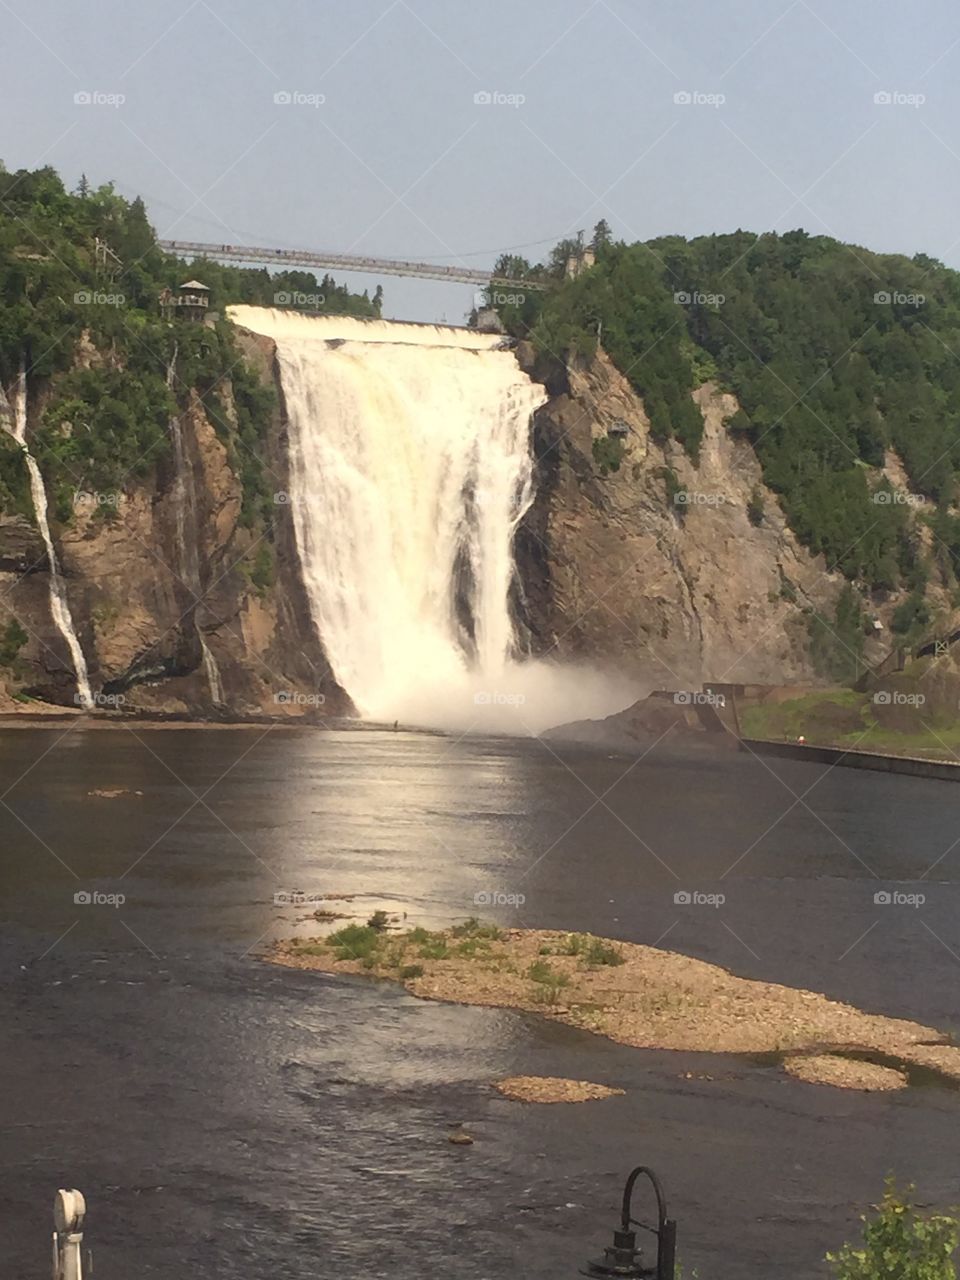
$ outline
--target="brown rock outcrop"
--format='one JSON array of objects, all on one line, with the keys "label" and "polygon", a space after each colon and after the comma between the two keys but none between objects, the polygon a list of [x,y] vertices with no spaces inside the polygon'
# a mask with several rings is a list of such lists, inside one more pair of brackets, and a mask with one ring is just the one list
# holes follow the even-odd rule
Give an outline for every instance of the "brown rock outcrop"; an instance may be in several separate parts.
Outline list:
[{"label": "brown rock outcrop", "polygon": [[[560,659],[583,658],[630,672],[646,689],[698,687],[702,680],[781,682],[811,678],[804,607],[830,612],[843,580],[801,547],[789,528],[775,495],[763,486],[760,466],[752,447],[728,431],[725,424],[737,407],[735,399],[708,383],[694,394],[705,419],[699,464],[694,464],[677,441],[654,441],[643,402],[601,350],[596,359],[569,367],[566,383],[536,415],[537,497],[518,534],[518,557],[523,586],[523,612],[535,653]],[[610,431],[623,433],[620,469],[604,474],[594,457],[594,442],[607,440]],[[764,512],[756,524],[747,511],[757,494]],[[531,354],[521,346],[520,359],[530,367]]]}]

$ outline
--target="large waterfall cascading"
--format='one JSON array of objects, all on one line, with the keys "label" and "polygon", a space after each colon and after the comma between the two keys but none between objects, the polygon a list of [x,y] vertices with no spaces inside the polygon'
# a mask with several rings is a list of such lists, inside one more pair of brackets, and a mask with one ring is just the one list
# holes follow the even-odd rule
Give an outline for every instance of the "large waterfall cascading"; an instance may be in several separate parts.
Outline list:
[{"label": "large waterfall cascading", "polygon": [[41,472],[26,443],[28,414],[26,360],[21,360],[14,396],[12,436],[22,448],[24,460],[27,468],[35,517],[46,550],[49,572],[49,598],[52,618],[70,653],[76,677],[78,701],[83,708],[90,710],[94,705],[86,661],[73,622],[65,587],[48,521],[46,493]]},{"label": "large waterfall cascading", "polygon": [[519,731],[541,728],[560,717],[528,697],[531,677],[545,672],[545,664],[517,662],[510,606],[514,530],[533,498],[530,418],[547,394],[526,376],[497,336],[451,327],[311,316],[239,305],[230,309],[235,322],[275,340],[289,424],[290,493],[277,496],[289,501],[312,616],[336,677],[366,718],[457,728],[501,726],[507,717]]}]

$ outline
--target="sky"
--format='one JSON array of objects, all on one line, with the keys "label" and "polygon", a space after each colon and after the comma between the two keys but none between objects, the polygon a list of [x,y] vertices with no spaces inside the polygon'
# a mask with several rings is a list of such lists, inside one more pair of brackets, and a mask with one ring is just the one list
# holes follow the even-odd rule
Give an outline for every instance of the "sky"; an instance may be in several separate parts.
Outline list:
[{"label": "sky", "polygon": [[[82,172],[95,184],[112,179],[123,195],[142,194],[160,237],[310,249],[486,267],[505,249],[539,260],[557,240],[606,218],[618,239],[802,227],[881,251],[924,252],[960,268],[960,6],[946,0],[600,0],[206,0],[0,0],[4,56],[0,119],[0,157],[9,169],[52,164],[72,188]],[[471,287],[385,277],[385,316],[461,323],[474,298]],[[379,277],[346,276],[353,288],[375,288]]]}]

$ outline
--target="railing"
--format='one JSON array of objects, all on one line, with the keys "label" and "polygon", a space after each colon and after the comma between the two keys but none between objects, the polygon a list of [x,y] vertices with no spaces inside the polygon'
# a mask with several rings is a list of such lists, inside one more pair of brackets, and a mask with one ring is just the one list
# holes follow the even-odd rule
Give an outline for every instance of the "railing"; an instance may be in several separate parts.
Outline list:
[{"label": "railing", "polygon": [[197,257],[220,261],[271,264],[290,267],[313,267],[344,272],[358,272],[420,278],[448,282],[473,284],[478,286],[499,285],[522,291],[541,291],[549,287],[543,282],[492,275],[489,271],[458,266],[446,266],[420,262],[298,250],[171,240],[160,240],[158,245],[165,251],[186,257]]}]

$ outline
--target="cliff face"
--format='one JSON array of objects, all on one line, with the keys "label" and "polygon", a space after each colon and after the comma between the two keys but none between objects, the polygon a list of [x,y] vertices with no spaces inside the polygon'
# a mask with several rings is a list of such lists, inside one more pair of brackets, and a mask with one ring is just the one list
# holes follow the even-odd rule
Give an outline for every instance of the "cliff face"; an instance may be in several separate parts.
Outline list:
[{"label": "cliff face", "polygon": [[[531,654],[612,669],[635,680],[638,697],[652,689],[692,687],[706,681],[816,684],[810,653],[809,610],[831,617],[844,579],[797,543],[774,494],[765,488],[753,448],[725,427],[737,403],[708,383],[695,394],[705,422],[699,464],[693,464],[677,441],[655,442],[643,403],[602,351],[594,360],[571,366],[535,418],[536,496],[515,541],[520,583],[515,602]],[[219,436],[195,393],[171,429],[172,452],[147,477],[119,494],[80,497],[70,522],[53,528],[69,602],[95,691],[123,699],[124,710],[199,716],[315,716],[352,714],[352,704],[331,673],[308,609],[289,504],[274,503],[272,535],[243,523],[240,444]],[[51,616],[48,561],[36,524],[26,516],[0,514],[0,636],[14,617],[27,634],[8,683],[51,702],[72,705],[76,689],[66,645]],[[280,396],[260,456],[275,494],[288,493],[286,419],[272,340],[238,329],[236,337],[245,359]],[[876,664],[891,646],[889,620],[902,595],[892,594],[875,609],[888,629],[867,644],[866,659]],[[28,440],[44,409],[42,387],[30,404]],[[220,396],[226,417],[237,422],[230,387]],[[519,360],[536,377],[532,353],[521,344]]]},{"label": "cliff face", "polygon": [[[537,414],[534,430],[538,495],[518,534],[518,559],[524,598],[521,606],[533,651],[545,657],[586,660],[630,673],[645,688],[682,688],[706,680],[774,682],[812,679],[804,608],[815,608],[830,617],[843,580],[800,546],[788,527],[774,494],[763,487],[760,467],[752,448],[727,431],[724,423],[738,405],[708,383],[695,394],[705,421],[699,465],[694,465],[678,442],[656,443],[642,401],[601,350],[596,359],[568,368],[566,383]],[[602,473],[603,454],[623,450],[618,470]],[[620,446],[607,434],[627,429]],[[521,346],[520,360],[530,366],[532,354]]]},{"label": "cliff face", "polygon": [[[350,701],[332,678],[303,593],[289,509],[281,500],[275,506],[269,558],[262,555],[263,528],[242,526],[238,459],[218,436],[195,392],[179,418],[180,455],[175,448],[145,479],[119,494],[76,495],[72,521],[53,530],[75,627],[89,667],[91,686],[111,699],[121,695],[123,709],[168,714],[252,716],[349,715]],[[16,685],[48,701],[73,704],[76,687],[65,643],[51,616],[47,557],[33,520],[5,514],[0,517],[0,627],[15,617],[29,637],[16,658]],[[282,410],[274,413],[262,459],[274,491],[286,491],[286,449]],[[237,341],[265,381],[274,379],[274,352],[271,342],[240,333]],[[30,407],[28,436],[43,410],[43,390]],[[229,386],[220,395],[228,417],[235,413]]]}]

